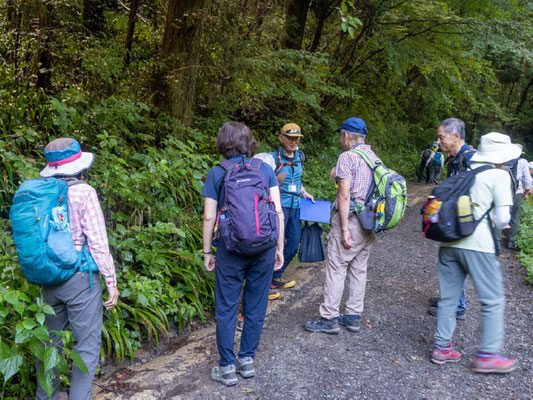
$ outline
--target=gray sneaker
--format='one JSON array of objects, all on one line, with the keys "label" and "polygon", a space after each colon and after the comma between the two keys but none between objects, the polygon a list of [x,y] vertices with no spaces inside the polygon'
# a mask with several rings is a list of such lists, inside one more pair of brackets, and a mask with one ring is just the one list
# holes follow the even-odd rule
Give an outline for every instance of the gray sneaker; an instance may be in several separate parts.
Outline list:
[{"label": "gray sneaker", "polygon": [[225,385],[225,386],[229,386],[236,385],[238,381],[236,374],[236,369],[234,363],[226,366],[219,366],[213,367],[211,375],[212,379]]},{"label": "gray sneaker", "polygon": [[254,361],[252,357],[245,357],[241,358],[239,356],[236,360],[235,366],[236,368],[236,372],[240,374],[243,378],[250,378],[255,376]]},{"label": "gray sneaker", "polygon": [[353,332],[357,332],[360,330],[361,326],[361,316],[357,314],[349,315],[339,314],[338,321],[339,324],[345,326],[348,331]]}]

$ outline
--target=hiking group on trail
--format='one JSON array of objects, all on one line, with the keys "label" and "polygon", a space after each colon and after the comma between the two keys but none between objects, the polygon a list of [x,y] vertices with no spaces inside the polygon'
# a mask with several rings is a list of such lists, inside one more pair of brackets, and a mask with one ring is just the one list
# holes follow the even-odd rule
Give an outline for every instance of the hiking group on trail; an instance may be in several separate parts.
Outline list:
[{"label": "hiking group on trail", "polygon": [[[250,129],[240,122],[227,122],[218,130],[215,149],[225,159],[208,172],[202,191],[204,204],[202,249],[205,269],[215,273],[216,340],[220,361],[211,371],[211,378],[227,386],[238,384],[238,375],[244,378],[255,377],[254,360],[259,343],[269,299],[279,297],[277,290],[293,288],[297,282],[283,279],[283,272],[297,252],[301,237],[300,198],[316,201],[302,184],[305,155],[299,148],[301,128],[293,123],[285,124],[279,133],[281,147],[269,153],[253,154],[258,146]],[[431,298],[429,313],[437,317],[431,360],[435,365],[461,361],[461,355],[451,344],[457,320],[466,319],[465,278],[470,274],[481,305],[481,340],[473,360],[473,371],[480,373],[506,373],[516,369],[517,363],[500,355],[504,339],[504,289],[497,256],[501,243],[501,230],[509,228],[506,245],[512,249],[519,221],[520,201],[533,192],[533,164],[521,159],[522,147],[512,143],[509,136],[494,132],[482,136],[477,152],[465,142],[465,123],[450,117],[437,125],[436,142],[423,152],[418,172],[419,183],[426,167],[430,167],[429,182],[437,185],[423,207],[423,230],[426,237],[441,242],[438,257],[439,297]],[[84,173],[92,164],[95,155],[83,151],[75,139],[61,138],[48,143],[44,153],[49,165],[39,173],[43,179],[25,181],[16,193],[10,214],[20,266],[28,281],[43,286],[42,297],[55,310],[55,315],[46,315],[46,324],[53,342],[47,345],[61,346],[61,339],[52,332],[72,327],[75,343],[73,347],[83,361],[73,363],[70,394],[71,399],[89,399],[100,352],[103,308],[112,309],[119,299],[115,269],[109,249],[105,222],[95,189],[85,182]],[[339,187],[332,207],[331,228],[328,235],[323,302],[319,305],[319,316],[305,323],[305,331],[339,334],[341,325],[351,332],[359,332],[364,306],[368,258],[378,232],[395,227],[403,219],[407,198],[405,179],[385,166],[366,141],[369,131],[364,120],[353,117],[347,119],[337,131],[342,151],[330,175]],[[42,360],[37,360],[37,399],[59,398],[59,374],[55,371],[50,392],[44,389]],[[234,355],[235,327],[242,330],[239,353]],[[103,302],[99,273],[104,277],[109,299]],[[443,152],[447,154],[447,179],[440,183],[440,174],[445,163]],[[347,284],[348,298],[341,314],[341,300]],[[242,293],[242,320],[236,320]]]}]

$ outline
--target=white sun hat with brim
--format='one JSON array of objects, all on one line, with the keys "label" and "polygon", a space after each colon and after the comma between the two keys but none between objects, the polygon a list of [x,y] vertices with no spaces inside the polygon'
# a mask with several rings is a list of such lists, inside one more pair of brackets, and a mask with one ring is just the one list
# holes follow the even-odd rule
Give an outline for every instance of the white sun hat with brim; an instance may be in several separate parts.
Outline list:
[{"label": "white sun hat with brim", "polygon": [[254,154],[253,158],[257,158],[259,159],[270,166],[274,171],[275,169],[275,161],[273,156],[269,153],[259,153],[255,155]]},{"label": "white sun hat with brim", "polygon": [[528,163],[530,169],[533,169],[533,161],[532,161]]},{"label": "white sun hat with brim", "polygon": [[495,132],[491,132],[481,137],[478,149],[471,158],[471,162],[487,162],[496,164],[500,164],[518,158],[522,151],[520,147],[512,143],[510,137],[507,135]]},{"label": "white sun hat with brim", "polygon": [[40,176],[44,178],[57,176],[58,177],[75,176],[89,168],[92,164],[94,160],[94,154],[89,152],[82,152],[80,145],[74,138],[59,138],[49,143],[45,148],[44,152],[48,165],[40,172]]}]

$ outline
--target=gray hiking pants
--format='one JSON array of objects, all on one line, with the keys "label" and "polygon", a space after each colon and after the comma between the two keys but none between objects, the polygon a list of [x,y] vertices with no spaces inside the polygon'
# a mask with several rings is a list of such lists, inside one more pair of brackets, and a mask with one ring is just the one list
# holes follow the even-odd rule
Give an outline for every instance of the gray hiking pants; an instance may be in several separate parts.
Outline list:
[{"label": "gray hiking pants", "polygon": [[[81,371],[73,363],[72,370],[69,400],[90,400],[92,391],[92,384],[99,359],[100,353],[103,312],[102,290],[99,277],[97,272],[93,272],[92,281],[93,288],[91,292],[90,286],[89,273],[77,272],[68,281],[43,288],[43,300],[54,309],[56,315],[47,315],[45,322],[49,330],[53,343],[61,345],[60,338],[53,334],[52,330],[67,330],[70,324],[72,328],[74,340],[73,349],[78,352],[88,368],[88,374]],[[52,382],[54,389],[51,399],[57,400],[59,396],[59,376],[55,370],[55,377]],[[37,378],[38,387],[36,393],[36,400],[49,399]],[[37,375],[42,362],[38,359],[36,365]]]},{"label": "gray hiking pants", "polygon": [[504,307],[505,301],[502,277],[498,260],[494,254],[449,247],[441,247],[439,252],[438,265],[438,270],[440,290],[440,299],[438,303],[437,325],[434,336],[435,343],[441,346],[448,347],[453,335],[456,325],[456,319],[457,305],[461,296],[466,275],[470,275],[481,305],[481,341],[478,347],[478,351],[484,353],[499,353],[503,346],[504,338]]}]

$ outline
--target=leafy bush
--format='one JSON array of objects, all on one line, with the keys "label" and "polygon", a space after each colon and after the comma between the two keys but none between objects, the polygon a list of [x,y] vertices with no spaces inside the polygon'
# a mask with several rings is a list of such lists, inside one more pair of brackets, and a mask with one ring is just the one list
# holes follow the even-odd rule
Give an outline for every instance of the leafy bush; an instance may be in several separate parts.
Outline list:
[{"label": "leafy bush", "polygon": [[526,282],[533,283],[533,203],[530,201],[522,201],[521,216],[519,230],[518,234],[516,238],[516,243],[521,252],[517,253],[519,258],[526,271]]}]

